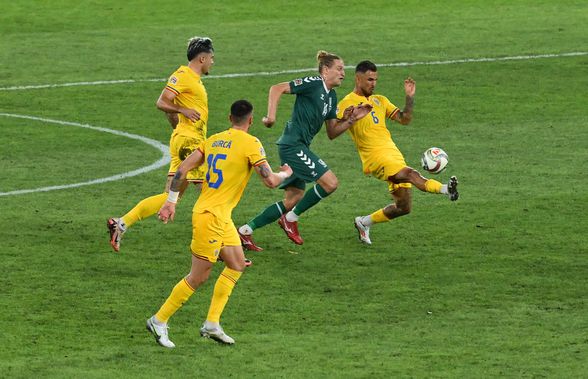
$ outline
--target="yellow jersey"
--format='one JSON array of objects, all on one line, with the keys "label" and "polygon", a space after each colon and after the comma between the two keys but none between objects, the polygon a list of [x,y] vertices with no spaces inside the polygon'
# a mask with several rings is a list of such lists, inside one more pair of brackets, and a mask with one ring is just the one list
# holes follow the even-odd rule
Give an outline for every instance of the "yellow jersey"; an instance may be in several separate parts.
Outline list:
[{"label": "yellow jersey", "polygon": [[174,133],[201,140],[206,139],[208,116],[208,100],[207,93],[200,76],[187,66],[180,66],[169,78],[165,88],[175,94],[174,103],[185,108],[193,109],[200,113],[200,120],[194,122],[187,118],[181,113],[178,114],[179,121]]},{"label": "yellow jersey", "polygon": [[231,220],[232,211],[240,200],[254,167],[268,161],[262,144],[256,137],[237,129],[232,128],[228,130],[209,137],[199,149],[204,155],[204,159],[207,165],[206,179],[203,185],[201,193],[194,207],[194,213],[211,212],[220,219],[227,222]]},{"label": "yellow jersey", "polygon": [[338,103],[337,116],[341,118],[345,109],[351,105],[356,106],[361,103],[366,104],[371,104],[373,108],[370,114],[355,122],[348,130],[360,156],[365,173],[369,173],[368,166],[370,162],[388,151],[399,151],[392,139],[391,134],[386,126],[386,119],[392,119],[397,113],[400,110],[384,96],[380,95],[373,95],[368,98],[359,95],[352,91]]}]

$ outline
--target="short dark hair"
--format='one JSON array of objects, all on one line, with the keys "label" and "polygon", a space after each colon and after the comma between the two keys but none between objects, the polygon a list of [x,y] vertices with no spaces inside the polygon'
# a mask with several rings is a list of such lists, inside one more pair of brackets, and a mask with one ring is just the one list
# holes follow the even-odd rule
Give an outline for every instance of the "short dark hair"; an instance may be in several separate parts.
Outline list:
[{"label": "short dark hair", "polygon": [[355,71],[356,73],[358,72],[365,73],[369,71],[377,72],[377,66],[372,62],[368,60],[365,60],[357,64]]},{"label": "short dark hair", "polygon": [[187,54],[188,61],[190,61],[201,53],[210,53],[214,51],[211,38],[205,37],[193,37],[188,41]]},{"label": "short dark hair", "polygon": [[251,114],[253,110],[253,105],[249,101],[245,100],[238,100],[233,103],[231,107],[231,119],[234,124],[241,124],[246,121]]}]

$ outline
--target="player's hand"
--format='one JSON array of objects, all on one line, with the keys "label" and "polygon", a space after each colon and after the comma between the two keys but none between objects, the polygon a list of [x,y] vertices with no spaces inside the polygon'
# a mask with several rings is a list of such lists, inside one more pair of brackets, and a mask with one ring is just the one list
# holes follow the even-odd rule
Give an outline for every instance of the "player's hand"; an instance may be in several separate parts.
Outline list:
[{"label": "player's hand", "polygon": [[406,95],[412,97],[415,95],[416,89],[416,82],[410,77],[408,77],[404,82],[404,87]]},{"label": "player's hand", "polygon": [[193,109],[183,108],[181,108],[180,111],[182,114],[193,122],[200,120],[200,113]]},{"label": "player's hand", "polygon": [[352,113],[351,116],[357,120],[358,120],[364,117],[371,112],[373,108],[371,104],[360,104],[354,108]]},{"label": "player's hand", "polygon": [[167,224],[169,220],[173,221],[174,220],[176,204],[168,201],[166,201],[159,211],[158,214],[159,219],[165,224]]},{"label": "player's hand", "polygon": [[354,106],[348,106],[343,112],[343,114],[341,120],[348,120],[352,115],[354,108]]},{"label": "player's hand", "polygon": [[293,170],[292,169],[288,164],[285,164],[280,167],[280,172],[284,172],[287,176],[288,177],[289,177],[293,174]]},{"label": "player's hand", "polygon": [[270,116],[266,116],[262,118],[262,122],[265,126],[269,128],[273,126],[275,122],[275,119],[273,118],[268,117]]}]

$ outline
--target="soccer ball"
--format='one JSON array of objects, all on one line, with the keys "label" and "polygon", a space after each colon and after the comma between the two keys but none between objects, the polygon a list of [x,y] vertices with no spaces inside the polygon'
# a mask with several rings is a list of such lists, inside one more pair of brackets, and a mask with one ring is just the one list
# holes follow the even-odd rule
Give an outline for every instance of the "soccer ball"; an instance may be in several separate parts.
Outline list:
[{"label": "soccer ball", "polygon": [[424,152],[421,158],[421,161],[423,169],[432,174],[437,174],[443,171],[446,167],[448,163],[448,156],[446,152],[442,149],[437,147],[431,147]]}]

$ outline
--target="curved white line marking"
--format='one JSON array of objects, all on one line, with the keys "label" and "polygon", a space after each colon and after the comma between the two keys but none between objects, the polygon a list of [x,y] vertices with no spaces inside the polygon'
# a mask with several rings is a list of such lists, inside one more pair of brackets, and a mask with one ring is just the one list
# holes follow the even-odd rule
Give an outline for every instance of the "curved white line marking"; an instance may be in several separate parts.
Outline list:
[{"label": "curved white line marking", "polygon": [[[492,62],[520,60],[529,60],[550,58],[569,57],[583,56],[588,55],[588,52],[571,52],[567,53],[530,55],[497,57],[468,58],[439,61],[426,61],[404,62],[376,64],[381,67],[402,67],[422,65],[445,65],[467,63]],[[8,91],[62,87],[100,85],[133,83],[150,82],[165,82],[167,78],[159,79],[141,79],[135,80],[131,79],[76,82],[55,84],[32,85],[22,86],[0,87],[0,91]],[[261,72],[239,73],[216,75],[211,75],[207,77],[211,79],[234,78],[260,76],[271,76],[283,74],[289,74],[311,72],[316,72],[316,68],[310,68],[286,70],[269,72]],[[354,66],[344,66],[348,69],[354,68]]]},{"label": "curved white line marking", "polygon": [[26,189],[6,192],[0,192],[0,196],[18,195],[27,193],[42,192],[79,187],[84,186],[109,182],[142,174],[159,168],[170,163],[170,157],[168,147],[158,141],[138,135],[91,125],[50,119],[24,115],[4,113],[0,113],[0,116],[24,119],[69,126],[74,126],[104,132],[137,140],[152,146],[159,150],[163,156],[157,161],[147,166],[131,171],[103,178],[96,179],[84,182],[30,189]]}]

